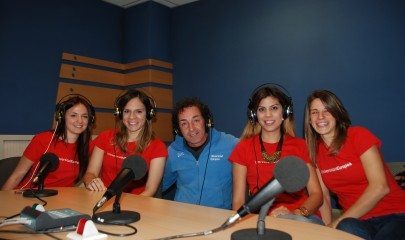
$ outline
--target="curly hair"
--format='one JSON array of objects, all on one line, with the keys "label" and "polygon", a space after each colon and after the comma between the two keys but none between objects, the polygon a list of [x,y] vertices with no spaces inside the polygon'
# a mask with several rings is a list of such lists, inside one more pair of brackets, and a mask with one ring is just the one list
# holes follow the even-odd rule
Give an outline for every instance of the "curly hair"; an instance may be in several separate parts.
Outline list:
[{"label": "curly hair", "polygon": [[172,122],[174,130],[176,134],[181,135],[181,133],[179,129],[179,118],[178,120],[179,115],[185,108],[192,107],[194,106],[198,108],[205,122],[206,130],[208,133],[208,128],[213,126],[213,117],[211,112],[209,108],[206,104],[202,103],[198,98],[193,97],[191,98],[185,98],[181,100],[180,100],[175,104],[172,116]]}]

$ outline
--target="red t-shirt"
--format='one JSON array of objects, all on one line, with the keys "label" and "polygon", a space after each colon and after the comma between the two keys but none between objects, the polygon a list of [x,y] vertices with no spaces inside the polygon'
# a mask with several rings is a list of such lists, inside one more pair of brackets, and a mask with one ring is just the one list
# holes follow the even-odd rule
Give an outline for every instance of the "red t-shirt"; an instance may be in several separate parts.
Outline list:
[{"label": "red t-shirt", "polygon": [[[258,134],[256,136],[240,141],[234,149],[229,159],[231,162],[240,164],[247,167],[247,181],[250,192],[255,193],[273,177],[273,172],[275,164],[264,161],[261,154],[261,148]],[[282,148],[281,157],[281,162],[283,157],[290,156],[294,156],[304,160],[307,164],[310,162],[308,153],[305,142],[303,139],[292,137],[286,134],[285,137]],[[278,195],[269,212],[273,209],[283,205],[291,211],[292,211],[300,207],[302,204],[308,197],[305,189],[294,193],[283,193]],[[267,153],[271,154],[275,152],[277,147],[277,143],[263,143]]]},{"label": "red t-shirt", "polygon": [[[113,145],[113,141],[116,131],[114,130],[108,130],[99,134],[97,138],[94,141],[95,146],[96,146],[104,151],[103,162],[100,177],[107,188],[115,178],[117,174],[121,171],[121,167],[124,160],[127,157],[135,154],[136,142],[128,142],[126,146],[127,146],[127,153],[123,153],[118,146]],[[153,139],[150,143],[144,150],[140,155],[145,159],[148,169],[153,158],[164,157],[168,157],[167,146],[159,139]],[[141,194],[144,190],[147,179],[147,175],[141,179],[137,181],[133,181],[125,188],[124,192],[130,192],[136,194]]]},{"label": "red t-shirt", "polygon": [[[364,191],[368,183],[360,157],[367,150],[374,145],[380,150],[381,144],[380,140],[369,131],[362,127],[349,127],[348,131],[348,135],[345,142],[337,155],[331,155],[323,141],[320,142],[317,154],[317,165],[321,173],[323,181],[328,189],[336,194],[343,209],[345,211],[354,204]],[[394,213],[405,213],[405,191],[400,189],[385,163],[383,161],[387,182],[390,188],[390,193],[378,202],[376,206],[361,218],[362,219]]]},{"label": "red t-shirt", "polygon": [[53,132],[47,131],[38,134],[34,136],[30,143],[24,151],[23,155],[34,163],[26,177],[19,185],[18,188],[25,185],[26,181],[30,180],[36,165],[40,160],[41,156],[45,153],[46,148],[49,146],[49,149],[46,151],[56,154],[59,158],[59,164],[58,168],[54,171],[49,173],[44,182],[44,187],[70,187],[75,185],[75,181],[79,173],[79,163],[76,154],[76,143],[67,143],[63,141],[54,141],[50,144]]}]

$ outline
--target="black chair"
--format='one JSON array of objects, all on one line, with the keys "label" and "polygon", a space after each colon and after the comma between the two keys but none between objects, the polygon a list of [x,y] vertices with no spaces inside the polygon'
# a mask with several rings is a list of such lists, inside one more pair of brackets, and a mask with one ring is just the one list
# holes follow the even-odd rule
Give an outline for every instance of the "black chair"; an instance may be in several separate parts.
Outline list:
[{"label": "black chair", "polygon": [[153,197],[156,198],[162,198],[162,180],[156,192]]},{"label": "black chair", "polygon": [[176,190],[176,183],[173,184],[173,185],[169,187],[166,191],[162,192],[161,193],[162,196],[160,197],[163,199],[170,200],[174,200],[174,198]]},{"label": "black chair", "polygon": [[19,156],[15,156],[17,157],[11,157],[0,160],[0,188],[2,187],[14,170],[18,163],[21,157]]},{"label": "black chair", "polygon": [[403,161],[401,162],[388,162],[387,164],[391,172],[398,184],[402,189],[405,189],[405,162]]},{"label": "black chair", "polygon": [[405,171],[403,171],[399,173],[394,176],[396,181],[401,188],[405,190]]}]

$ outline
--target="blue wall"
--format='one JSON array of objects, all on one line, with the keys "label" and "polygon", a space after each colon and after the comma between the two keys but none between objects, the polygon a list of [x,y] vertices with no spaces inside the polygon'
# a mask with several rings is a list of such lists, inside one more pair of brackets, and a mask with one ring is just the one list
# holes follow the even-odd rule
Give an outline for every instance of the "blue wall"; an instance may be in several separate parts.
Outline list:
[{"label": "blue wall", "polygon": [[313,89],[326,88],[338,93],[350,112],[353,123],[366,126],[382,139],[384,154],[387,161],[401,161],[405,159],[401,151],[404,144],[397,136],[405,136],[405,129],[401,126],[405,113],[402,103],[405,99],[401,91],[405,85],[405,1],[351,0],[255,0],[203,0],[172,9],[150,2],[125,10],[98,0],[47,0],[35,1],[13,0],[0,0],[0,105],[3,110],[0,120],[0,134],[32,134],[50,127],[56,95],[61,55],[63,51],[115,61],[127,62],[150,57],[174,62],[174,100],[186,96],[198,96],[210,105],[214,113],[216,127],[239,137],[246,120],[246,107],[250,93],[257,85],[267,82],[276,82],[286,87],[293,97],[298,134],[302,136],[302,116],[306,97]]},{"label": "blue wall", "polygon": [[173,9],[172,30],[172,44],[174,71],[174,91],[176,100],[185,96],[196,95],[209,104],[213,111],[217,128],[239,136],[246,122],[246,108],[251,91],[261,83],[272,82],[281,84],[289,90],[294,102],[297,130],[298,135],[302,136],[303,109],[307,95],[314,89],[325,88],[333,91],[341,98],[350,113],[353,124],[366,126],[382,139],[384,155],[387,161],[405,161],[403,152],[405,129],[402,124],[405,114],[404,102],[405,70],[405,1],[352,0],[314,0],[310,1],[294,0],[249,1],[245,0],[204,0]]},{"label": "blue wall", "polygon": [[0,119],[0,134],[33,134],[51,127],[57,91],[59,71],[61,61],[62,51],[120,62],[122,58],[123,44],[123,30],[124,10],[120,8],[103,2],[99,0],[44,0],[36,1],[14,0],[0,0],[0,108],[3,109]]},{"label": "blue wall", "polygon": [[171,9],[169,8],[154,2],[147,2],[130,8],[125,11],[125,16],[124,31],[125,35],[124,42],[124,62],[130,62],[142,59],[151,58],[167,61],[171,62],[170,47],[170,26]]}]

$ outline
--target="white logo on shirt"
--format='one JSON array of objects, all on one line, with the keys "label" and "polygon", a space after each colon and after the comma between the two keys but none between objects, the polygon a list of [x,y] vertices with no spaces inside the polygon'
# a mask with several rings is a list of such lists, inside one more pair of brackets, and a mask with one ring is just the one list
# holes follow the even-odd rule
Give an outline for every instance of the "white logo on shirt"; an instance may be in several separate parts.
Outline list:
[{"label": "white logo on shirt", "polygon": [[79,165],[79,163],[80,162],[76,161],[69,159],[63,158],[59,158],[59,160],[65,162],[73,164]]},{"label": "white logo on shirt", "polygon": [[218,161],[222,159],[223,158],[223,154],[213,154],[210,156],[210,160],[213,161]]},{"label": "white logo on shirt", "polygon": [[111,153],[108,153],[107,151],[107,155],[115,158],[116,157],[120,159],[125,159],[125,157],[123,156],[118,156]]},{"label": "white logo on shirt", "polygon": [[343,165],[328,169],[322,170],[321,169],[321,174],[331,173],[332,172],[339,171],[343,169],[345,169],[352,166],[352,163],[350,162],[348,163],[347,163]]}]

